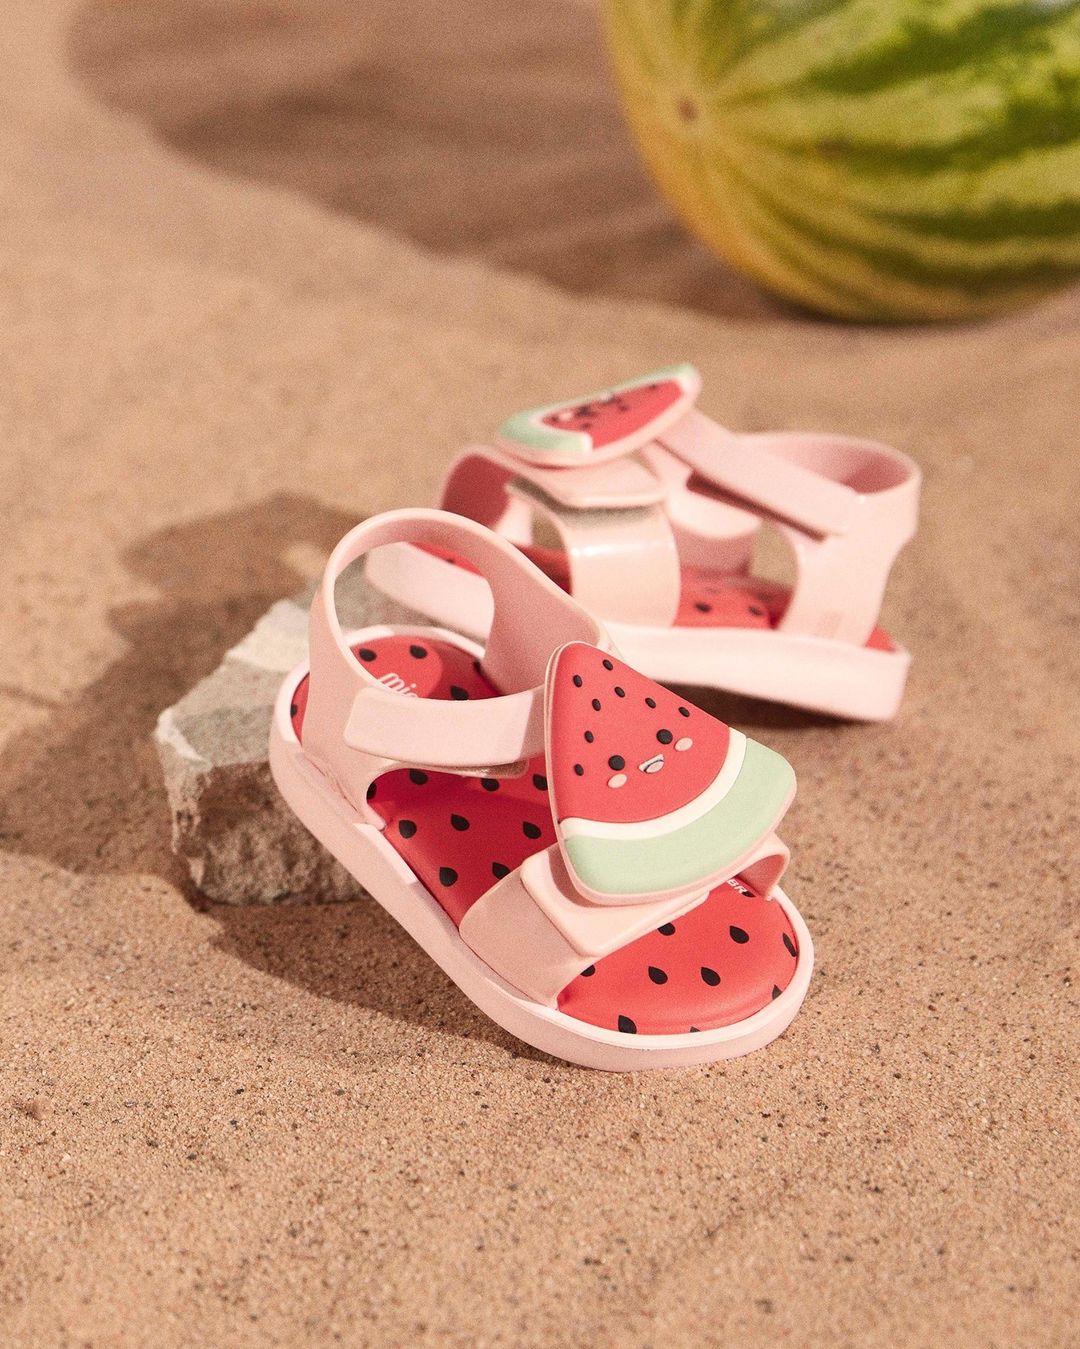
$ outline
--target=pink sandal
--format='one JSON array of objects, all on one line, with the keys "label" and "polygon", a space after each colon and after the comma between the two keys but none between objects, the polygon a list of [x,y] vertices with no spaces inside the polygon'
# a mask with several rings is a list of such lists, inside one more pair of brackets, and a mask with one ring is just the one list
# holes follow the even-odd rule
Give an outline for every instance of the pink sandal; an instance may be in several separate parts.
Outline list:
[{"label": "pink sandal", "polygon": [[[443,485],[441,505],[501,532],[606,625],[629,662],[660,682],[708,686],[852,718],[881,721],[896,714],[903,692],[911,656],[876,624],[894,558],[916,529],[920,474],[911,458],[876,442],[823,434],[766,433],[740,435],[727,430],[694,408],[701,380],[692,366],[679,365],[585,399],[529,410],[504,423],[493,447],[471,446],[456,458]],[[376,558],[368,575],[387,594],[462,631],[483,637],[491,620],[491,598],[483,580],[454,556],[404,547]],[[797,580],[790,590],[751,574],[752,543],[765,521],[774,526],[793,554]],[[537,526],[554,532],[558,547],[540,547]],[[446,562],[457,564],[457,575],[447,577]]]},{"label": "pink sandal", "polygon": [[[275,709],[269,756],[276,783],[298,817],[485,1013],[512,1034],[545,1052],[585,1066],[619,1070],[696,1064],[749,1052],[782,1034],[804,999],[814,959],[810,937],[799,914],[777,885],[789,853],[773,832],[795,793],[788,763],[617,660],[603,627],[510,544],[476,523],[437,511],[407,509],[372,518],[347,534],[332,554],[310,615],[310,662],[287,676]],[[374,627],[344,635],[335,612],[335,582],[344,569],[369,551],[402,543],[458,556],[491,585],[495,614],[486,650],[442,628]]]}]

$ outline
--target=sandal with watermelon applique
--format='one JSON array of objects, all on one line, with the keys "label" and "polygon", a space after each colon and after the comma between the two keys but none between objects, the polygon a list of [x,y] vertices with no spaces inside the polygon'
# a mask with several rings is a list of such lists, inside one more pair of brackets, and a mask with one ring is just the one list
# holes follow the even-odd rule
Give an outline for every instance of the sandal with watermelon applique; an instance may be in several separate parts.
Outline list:
[{"label": "sandal with watermelon applique", "polygon": [[[275,707],[269,756],[276,784],[300,820],[488,1016],[512,1034],[545,1052],[581,1065],[616,1070],[689,1065],[742,1054],[770,1042],[788,1026],[805,996],[813,963],[812,943],[800,915],[777,885],[789,854],[774,832],[794,793],[794,775],[785,760],[638,673],[616,657],[603,627],[510,544],[478,524],[439,511],[406,510],[375,517],[352,530],[334,550],[311,610],[308,662],[287,676]],[[494,596],[494,619],[486,649],[443,628],[379,626],[344,634],[335,611],[335,582],[346,567],[374,549],[401,543],[454,552],[487,579]]]},{"label": "sandal with watermelon applique", "polygon": [[[679,365],[582,400],[529,410],[504,423],[493,447],[471,446],[454,460],[443,486],[440,506],[484,523],[512,541],[586,608],[603,619],[627,660],[660,682],[712,687],[854,719],[885,720],[897,713],[911,657],[876,624],[894,558],[916,529],[920,472],[910,457],[879,443],[835,435],[783,433],[735,434],[695,409],[701,379],[692,366]],[[452,555],[403,548],[374,559],[368,576],[382,591],[463,632],[483,637],[491,620],[491,597],[483,579]],[[789,590],[751,572],[753,544],[764,522],[774,527],[794,557],[795,583]],[[556,546],[541,546],[540,531],[554,532]],[[457,563],[458,575],[447,576],[445,562]]]}]

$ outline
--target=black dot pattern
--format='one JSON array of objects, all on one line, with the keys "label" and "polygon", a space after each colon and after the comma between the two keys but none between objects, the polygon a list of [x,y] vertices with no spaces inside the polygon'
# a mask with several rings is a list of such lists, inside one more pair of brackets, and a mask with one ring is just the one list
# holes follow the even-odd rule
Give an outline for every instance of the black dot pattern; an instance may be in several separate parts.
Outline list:
[{"label": "black dot pattern", "polygon": [[749,934],[743,929],[733,924],[729,929],[729,933],[732,940],[738,944],[746,944],[749,940]]}]

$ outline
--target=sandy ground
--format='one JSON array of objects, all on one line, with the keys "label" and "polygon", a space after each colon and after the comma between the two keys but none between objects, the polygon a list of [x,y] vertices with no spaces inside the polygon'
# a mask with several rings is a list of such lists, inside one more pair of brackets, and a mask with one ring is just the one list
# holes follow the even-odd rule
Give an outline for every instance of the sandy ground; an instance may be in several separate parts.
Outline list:
[{"label": "sandy ground", "polygon": [[[0,42],[0,1327],[16,1345],[462,1344],[1063,1345],[1077,1342],[1076,912],[1079,305],[1075,293],[995,324],[950,331],[854,331],[781,313],[683,243],[635,289],[628,270],[676,234],[633,166],[604,90],[589,94],[596,46],[584,27],[565,136],[530,125],[560,115],[554,64],[581,11],[549,6],[533,27],[482,25],[485,68],[513,66],[514,144],[484,165],[479,146],[503,117],[511,81],[445,124],[430,85],[436,30],[375,6],[369,40],[343,4],[112,5],[77,14],[70,0],[11,0]],[[917,656],[909,696],[896,725],[854,728],[731,699],[708,704],[790,756],[802,787],[786,833],[794,849],[790,889],[815,933],[820,965],[805,1010],[783,1040],[749,1060],[675,1075],[593,1075],[535,1056],[494,1029],[372,904],[235,911],[199,903],[169,851],[167,808],[148,737],[156,714],[212,666],[274,598],[297,590],[344,527],[369,511],[428,498],[450,451],[509,410],[683,356],[704,369],[707,409],[738,426],[825,426],[887,438],[916,454],[926,471],[924,528],[895,575],[885,619]],[[548,158],[552,183],[568,182],[610,145],[634,178],[607,218],[545,202],[539,237],[514,233],[505,200]],[[484,169],[454,239],[455,203],[426,203],[408,179],[470,158]],[[391,115],[416,34],[423,120],[415,137]],[[342,147],[317,164],[324,107],[337,110]],[[379,167],[367,189],[348,165],[371,144]],[[453,79],[470,89],[461,31]]]}]

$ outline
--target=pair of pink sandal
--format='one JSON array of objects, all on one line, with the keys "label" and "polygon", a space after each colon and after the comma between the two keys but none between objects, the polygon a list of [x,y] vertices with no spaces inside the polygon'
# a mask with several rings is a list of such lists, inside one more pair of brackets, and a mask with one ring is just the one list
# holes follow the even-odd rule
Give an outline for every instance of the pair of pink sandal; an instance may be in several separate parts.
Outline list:
[{"label": "pair of pink sandal", "polygon": [[[310,662],[287,677],[275,711],[269,756],[276,782],[298,817],[490,1018],[532,1046],[577,1064],[615,1070],[690,1065],[745,1053],[776,1038],[794,1018],[809,985],[814,953],[803,919],[778,885],[789,855],[775,832],[795,792],[794,773],[783,759],[652,680],[705,684],[851,716],[883,719],[897,710],[910,657],[875,626],[892,559],[914,530],[919,472],[907,457],[870,442],[823,436],[734,436],[695,411],[697,373],[683,365],[573,404],[537,409],[506,422],[494,448],[468,448],[449,470],[441,510],[394,511],[356,526],[334,550],[311,611]],[[366,573],[383,590],[447,626],[342,631],[335,611],[335,581],[349,565],[370,553]],[[796,557],[797,583],[789,593],[750,574],[750,548],[764,520],[774,524]],[[543,546],[537,524],[553,528],[557,546]]]}]

